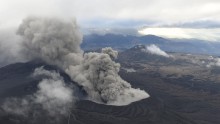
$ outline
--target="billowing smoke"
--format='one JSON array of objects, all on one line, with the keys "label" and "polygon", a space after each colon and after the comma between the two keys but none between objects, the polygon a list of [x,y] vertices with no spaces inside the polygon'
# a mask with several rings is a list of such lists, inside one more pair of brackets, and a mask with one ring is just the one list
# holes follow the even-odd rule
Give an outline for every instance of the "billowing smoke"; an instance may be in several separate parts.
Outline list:
[{"label": "billowing smoke", "polygon": [[153,54],[166,57],[173,57],[171,56],[164,51],[162,50],[157,46],[153,44],[152,44],[146,47],[146,51],[151,53],[152,54]]},{"label": "billowing smoke", "polygon": [[[121,78],[118,74],[120,68],[120,64],[112,61],[117,58],[118,53],[110,48],[103,48],[101,53],[92,52],[84,54],[80,47],[82,40],[82,34],[80,33],[75,21],[70,21],[54,18],[46,18],[30,17],[25,19],[24,19],[17,32],[22,38],[23,42],[22,43],[22,53],[30,60],[39,59],[49,64],[57,66],[64,71],[70,76],[72,80],[78,83],[86,91],[88,95],[88,99],[97,102],[106,104],[117,105],[126,105],[132,102],[140,100],[150,96],[144,91],[139,89],[132,88],[130,84]],[[70,94],[72,94],[71,89],[65,86],[64,82],[56,73],[44,71],[40,68],[40,72],[45,75],[49,74],[51,78],[42,80],[39,85],[39,90],[35,95],[35,103],[44,103],[43,106],[44,109],[51,109],[57,106],[61,106],[74,101]],[[35,74],[39,73],[39,68],[35,73]],[[53,111],[50,112],[54,113]]]},{"label": "billowing smoke", "polygon": [[121,65],[112,61],[111,56],[116,57],[117,53],[117,52],[109,48],[105,49],[102,49],[102,53],[92,53],[92,52],[84,54],[84,58],[83,63],[77,66],[71,66],[67,69],[67,73],[70,75],[73,80],[79,83],[79,85],[83,86],[85,90],[88,94],[89,95],[89,99],[95,101],[100,102],[104,102],[108,104],[115,105],[125,105],[131,103],[131,102],[146,98],[148,95],[145,91],[138,89],[133,89],[130,84],[122,79],[118,74]]},{"label": "billowing smoke", "polygon": [[112,59],[116,59],[118,55],[118,52],[114,50],[110,47],[105,47],[107,48],[102,48],[102,53],[108,54]]},{"label": "billowing smoke", "polygon": [[60,74],[54,71],[49,71],[42,68],[44,67],[41,67],[34,70],[36,71],[32,74],[35,76],[47,76],[50,78],[46,78],[41,81],[38,85],[39,90],[34,94],[34,102],[37,103],[42,104],[42,107],[46,110],[47,110],[50,115],[56,115],[57,113],[63,115],[67,114],[68,112],[68,110],[72,105],[76,98],[75,97],[73,93],[73,88],[71,88],[70,84],[69,86],[65,83],[63,78],[60,75]]},{"label": "billowing smoke", "polygon": [[42,67],[38,68],[36,68],[33,74],[34,77],[42,76],[46,77],[41,81],[39,83],[37,92],[32,95],[30,95],[20,99],[18,98],[10,98],[6,100],[2,107],[5,112],[13,114],[25,116],[29,116],[30,112],[35,112],[34,110],[38,105],[42,106],[43,107],[39,109],[43,109],[49,116],[53,117],[57,117],[57,115],[66,115],[69,113],[69,109],[74,106],[73,105],[73,104],[76,99],[73,93],[73,87],[64,82],[64,80],[60,74],[54,71],[50,71],[46,70]]},{"label": "billowing smoke", "polygon": [[22,36],[23,40],[22,45],[22,51],[24,56],[31,60],[34,59],[40,59],[50,64],[53,64],[58,66],[62,68],[66,68],[70,65],[72,65],[79,64],[82,56],[82,50],[80,49],[80,45],[82,41],[82,35],[79,31],[75,21],[68,21],[55,18],[46,18],[30,17],[25,19],[24,19],[22,24],[19,27],[17,33],[18,35]]}]

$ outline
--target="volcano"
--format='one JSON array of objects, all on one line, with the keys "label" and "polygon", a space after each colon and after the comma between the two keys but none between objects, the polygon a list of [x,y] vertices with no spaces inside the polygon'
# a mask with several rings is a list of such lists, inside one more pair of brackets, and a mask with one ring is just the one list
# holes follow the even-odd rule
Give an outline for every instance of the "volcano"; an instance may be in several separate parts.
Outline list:
[{"label": "volcano", "polygon": [[[81,100],[77,101],[73,108],[71,108],[68,116],[64,116],[59,118],[59,123],[80,124],[120,124],[124,123],[131,124],[138,124],[142,123],[155,124],[169,124],[174,123],[189,124],[194,124],[193,120],[189,119],[167,107],[161,99],[154,95],[153,90],[150,90],[152,94],[150,98],[135,102],[125,106],[115,106],[100,104],[91,101],[85,100]],[[35,68],[43,66],[48,70],[55,70],[59,72],[62,76],[66,82],[70,82],[76,84],[69,79],[71,78],[61,70],[55,66],[47,65],[45,63],[32,61],[25,63],[17,63],[5,66],[0,69],[0,82],[1,88],[0,92],[1,104],[3,104],[4,100],[12,97],[21,98],[25,96],[30,95],[37,91],[38,87],[37,88],[38,82],[44,77],[35,78],[31,76]],[[36,112],[44,111],[38,106],[33,108],[33,113],[28,116],[19,116],[8,113],[5,113],[1,108],[0,119],[0,123],[5,124],[22,124],[39,123],[55,123],[51,117],[44,113],[40,115],[32,114]],[[78,86],[79,90],[78,95],[82,96],[86,95],[84,91]],[[147,83],[145,87],[143,83],[141,88],[145,89],[148,85]],[[140,86],[139,83],[131,85]],[[122,76],[126,73],[121,72]]]}]

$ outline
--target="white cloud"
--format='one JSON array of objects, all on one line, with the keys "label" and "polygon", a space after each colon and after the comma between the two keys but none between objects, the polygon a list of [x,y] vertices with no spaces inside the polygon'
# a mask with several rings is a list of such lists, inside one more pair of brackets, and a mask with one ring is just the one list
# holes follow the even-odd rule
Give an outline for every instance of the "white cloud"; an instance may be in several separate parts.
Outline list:
[{"label": "white cloud", "polygon": [[206,67],[219,66],[220,66],[220,58],[215,58],[211,57],[213,58],[209,58],[209,62],[210,61],[206,66]]},{"label": "white cloud", "polygon": [[145,52],[151,52],[149,53],[153,54],[166,57],[172,57],[166,53],[166,52],[162,50],[157,46],[153,44],[150,45],[146,47],[147,48],[142,50]]},{"label": "white cloud", "polygon": [[[58,73],[54,71],[50,71],[46,70],[42,67],[38,67],[40,68],[36,68],[33,74],[34,77],[39,76],[44,76],[44,79],[40,81],[38,85],[38,89],[36,93],[29,95],[26,96],[22,98],[10,98],[6,99],[4,103],[1,107],[6,113],[25,116],[27,117],[31,115],[30,113],[32,113],[37,114],[34,116],[40,116],[42,115],[38,115],[40,111],[39,108],[47,112],[45,113],[52,117],[56,117],[55,118],[54,120],[58,119],[60,115],[65,115],[66,117],[69,113],[70,108],[74,106],[74,101],[75,103],[76,99],[73,92],[74,88],[67,84],[64,80],[62,76]],[[35,110],[36,106],[39,106],[40,104],[40,106],[37,111]]]},{"label": "white cloud", "polygon": [[73,89],[65,83],[63,77],[58,73],[54,71],[50,71],[46,70],[42,67],[38,68],[36,68],[33,74],[35,76],[39,76],[44,75],[42,76],[47,76],[50,78],[46,78],[39,82],[38,86],[39,90],[34,94],[34,102],[42,105],[43,109],[45,109],[51,116],[60,115],[67,115],[71,106],[73,106],[73,101],[74,103],[75,99],[73,95]]},{"label": "white cloud", "polygon": [[23,18],[29,15],[42,15],[46,16],[50,15],[55,16],[68,17],[73,18],[71,17],[75,16],[80,20],[88,20],[96,18],[108,18],[112,20],[117,19],[122,19],[145,20],[150,20],[164,23],[182,22],[201,19],[207,19],[216,20],[220,21],[220,16],[219,14],[220,10],[219,6],[220,2],[219,0],[171,0],[167,1],[161,0],[153,0],[155,1],[147,0],[122,0],[118,1],[114,0],[95,0],[91,1],[85,0],[46,0],[21,0],[17,1],[11,0],[1,1],[0,6],[1,21],[0,23],[4,25],[12,22],[17,24]]},{"label": "white cloud", "polygon": [[136,70],[132,68],[120,68],[126,71],[127,73],[131,73],[136,72]]},{"label": "white cloud", "polygon": [[191,28],[182,28],[164,27],[145,27],[147,28],[140,29],[138,32],[143,35],[147,35],[150,34],[164,37],[171,38],[181,38],[192,39],[192,38],[204,40],[213,41],[220,41],[220,28],[210,28],[206,29],[204,28],[200,29],[196,28],[195,29]]},{"label": "white cloud", "polygon": [[[178,23],[184,23],[203,20],[208,20],[216,22],[220,22],[220,0],[171,0],[167,1],[161,0],[153,0],[155,1],[147,0],[122,0],[118,1],[114,0],[91,0],[93,1],[84,0],[21,0],[17,1],[11,0],[2,1],[0,3],[0,11],[1,17],[0,24],[0,28],[11,27],[16,27],[20,23],[23,18],[30,15],[45,16],[56,16],[64,18],[72,18],[76,17],[81,27],[88,29],[100,26],[100,25],[104,28],[101,32],[108,28],[117,28],[122,20],[128,20],[129,23],[142,21],[140,23],[135,26],[143,26],[144,23],[149,26],[164,24],[170,25]],[[189,29],[168,29],[171,30],[177,30],[178,33],[184,32],[181,35],[171,31],[172,34],[159,34],[159,35],[168,37],[181,38],[200,38],[206,40],[219,40],[219,35],[220,29],[213,30],[197,29],[199,30]],[[134,28],[131,23],[126,25],[125,28]],[[151,29],[151,32],[154,32],[154,29]],[[191,33],[186,33],[188,31]]]}]

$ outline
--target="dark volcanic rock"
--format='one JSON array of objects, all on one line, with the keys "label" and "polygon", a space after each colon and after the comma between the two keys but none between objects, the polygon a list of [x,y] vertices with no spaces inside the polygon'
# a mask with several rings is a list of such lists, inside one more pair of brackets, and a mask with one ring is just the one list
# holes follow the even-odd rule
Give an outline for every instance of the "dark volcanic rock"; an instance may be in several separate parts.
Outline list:
[{"label": "dark volcanic rock", "polygon": [[[59,123],[78,124],[142,124],[197,124],[194,120],[176,110],[172,108],[173,102],[166,102],[169,101],[173,101],[178,104],[172,96],[172,94],[166,94],[161,91],[159,91],[151,84],[153,83],[146,81],[148,80],[140,76],[131,75],[127,77],[125,73],[120,73],[124,78],[130,82],[131,80],[133,87],[139,87],[149,92],[151,96],[150,98],[135,102],[126,106],[112,106],[100,104],[85,100],[78,101],[74,107],[70,112],[69,116],[60,117]],[[4,98],[13,97],[21,97],[32,94],[37,91],[37,83],[42,79],[38,79],[31,77],[31,75],[35,68],[39,67],[44,65],[46,69],[50,69],[59,71],[66,80],[70,81],[70,79],[67,75],[57,68],[53,66],[45,65],[44,63],[32,62],[26,63],[20,63],[9,65],[0,69],[0,98],[3,103]],[[28,118],[26,117],[12,115],[0,112],[0,124],[28,124],[53,123],[54,118],[48,117],[45,113],[41,112],[41,110],[38,106],[32,109],[39,112],[41,116],[31,115]],[[165,86],[163,85],[158,85],[158,87]],[[142,81],[143,78],[145,81]]]},{"label": "dark volcanic rock", "polygon": [[142,49],[146,49],[146,46],[144,45],[138,45],[136,46],[135,46],[131,48],[124,51],[120,52],[119,53],[118,61],[121,62],[143,62],[152,63],[154,65],[160,65],[161,63],[164,64],[168,64],[172,62],[174,62],[173,58],[168,58],[163,56],[152,54],[148,52],[143,52]]}]

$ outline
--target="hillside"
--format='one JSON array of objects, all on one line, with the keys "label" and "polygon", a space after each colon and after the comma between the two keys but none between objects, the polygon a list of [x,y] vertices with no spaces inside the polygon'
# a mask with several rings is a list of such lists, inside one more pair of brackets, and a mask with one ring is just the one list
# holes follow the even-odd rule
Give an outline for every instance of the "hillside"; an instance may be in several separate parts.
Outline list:
[{"label": "hillside", "polygon": [[[178,112],[175,110],[166,105],[167,100],[172,100],[171,94],[162,94],[157,91],[159,87],[155,89],[151,87],[154,80],[147,79],[144,83],[142,79],[138,75],[128,75],[123,71],[121,71],[121,75],[127,80],[131,82],[134,87],[139,87],[149,92],[151,96],[150,98],[139,101],[126,106],[111,106],[100,104],[94,103],[90,101],[85,100],[81,100],[77,102],[74,108],[72,108],[71,112],[68,117],[58,117],[61,118],[58,123],[70,123],[79,124],[83,123],[88,124],[106,123],[113,124],[119,123],[138,124],[142,123],[155,124],[168,124],[172,123],[191,124],[195,124],[194,120],[190,119],[183,114]],[[44,65],[46,69],[58,70],[56,67],[46,65],[42,63],[32,62],[26,63],[20,63],[9,65],[0,69],[0,80],[1,89],[5,89],[0,93],[1,97],[1,103],[3,103],[5,98],[11,97],[20,98],[31,94],[36,91],[36,85],[40,79],[35,79],[30,76],[32,73],[34,68]],[[5,114],[3,110],[0,111],[0,123],[9,124],[14,124],[47,123],[55,123],[54,121],[50,122],[52,118],[45,113],[43,114],[43,110],[36,106],[32,110],[33,113],[42,113],[40,114],[31,114],[27,116],[18,116],[11,114]],[[65,78],[65,80],[69,80],[68,76],[61,73]]]}]

